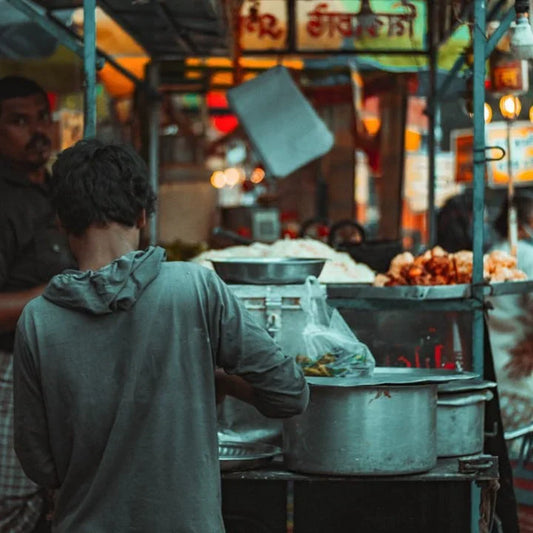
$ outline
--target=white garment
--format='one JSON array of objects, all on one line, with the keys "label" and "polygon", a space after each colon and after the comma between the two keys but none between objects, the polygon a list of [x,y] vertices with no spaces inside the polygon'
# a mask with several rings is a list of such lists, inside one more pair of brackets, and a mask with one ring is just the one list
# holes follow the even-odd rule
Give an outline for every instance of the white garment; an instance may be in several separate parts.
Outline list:
[{"label": "white garment", "polygon": [[[490,299],[494,309],[489,311],[489,317],[488,324],[495,371],[500,399],[500,406],[505,432],[517,429],[533,424],[533,373],[519,377],[512,377],[507,366],[513,359],[512,350],[517,348],[525,339],[529,337],[533,347],[533,293],[500,296]],[[517,249],[518,268],[525,272],[529,279],[533,279],[533,245],[525,241],[519,241]],[[509,252],[510,248],[507,241],[501,241],[492,248]]]}]

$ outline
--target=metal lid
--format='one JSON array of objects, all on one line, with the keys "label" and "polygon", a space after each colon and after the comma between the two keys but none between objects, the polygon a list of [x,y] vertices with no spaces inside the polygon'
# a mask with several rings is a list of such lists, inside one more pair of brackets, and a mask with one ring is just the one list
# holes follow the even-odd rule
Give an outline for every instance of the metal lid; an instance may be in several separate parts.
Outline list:
[{"label": "metal lid", "polygon": [[406,385],[441,384],[449,382],[472,380],[480,376],[471,372],[460,372],[455,370],[410,368],[382,367],[376,367],[372,376],[352,377],[306,377],[307,382],[312,386],[328,387],[367,387],[387,385],[397,385],[401,386]]},{"label": "metal lid", "polygon": [[438,393],[446,394],[473,391],[490,389],[491,388],[495,388],[497,384],[495,382],[483,380],[478,377],[473,379],[463,380],[458,381],[456,380],[438,385]]}]

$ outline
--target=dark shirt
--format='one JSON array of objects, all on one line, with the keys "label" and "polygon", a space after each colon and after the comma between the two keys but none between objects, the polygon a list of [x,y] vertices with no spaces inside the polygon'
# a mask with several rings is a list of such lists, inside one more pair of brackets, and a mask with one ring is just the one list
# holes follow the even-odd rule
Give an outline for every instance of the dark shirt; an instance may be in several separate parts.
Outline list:
[{"label": "dark shirt", "polygon": [[[11,292],[25,290],[47,282],[56,274],[67,268],[75,267],[75,262],[69,250],[66,237],[57,227],[54,210],[51,205],[47,185],[34,184],[25,176],[5,167],[0,169],[0,292]],[[14,332],[0,334],[0,350],[13,351]]]}]

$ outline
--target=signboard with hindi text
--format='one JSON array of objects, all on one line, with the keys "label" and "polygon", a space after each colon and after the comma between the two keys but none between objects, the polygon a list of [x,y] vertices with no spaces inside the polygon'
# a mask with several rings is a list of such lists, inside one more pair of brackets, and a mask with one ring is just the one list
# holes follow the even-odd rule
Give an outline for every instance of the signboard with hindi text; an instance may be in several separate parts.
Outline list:
[{"label": "signboard with hindi text", "polygon": [[[425,45],[426,11],[426,3],[421,1],[394,2],[382,0],[367,1],[345,0],[328,2],[320,1],[301,1],[296,3],[297,31],[297,49],[301,51],[310,51],[320,49],[331,49],[350,50],[394,47],[396,49],[423,50]],[[389,44],[385,45],[386,40]]]},{"label": "signboard with hindi text", "polygon": [[[533,124],[528,121],[517,121],[512,124],[510,129],[511,149],[511,169],[513,180],[516,185],[533,185]],[[485,126],[486,147],[492,147],[486,150],[486,158],[501,158],[502,151],[494,147],[501,147],[506,152],[503,158],[498,161],[487,161],[487,181],[490,186],[497,187],[504,187],[508,185],[509,175],[509,162],[507,150],[507,144],[508,126],[506,122],[493,122]],[[454,166],[455,178],[457,182],[467,183],[472,181],[473,157],[473,134],[471,128],[462,130],[453,130],[451,134],[451,145],[454,156]]]},{"label": "signboard with hindi text", "polygon": [[[295,36],[295,51],[332,50],[386,49],[425,50],[427,9],[426,2],[422,0],[408,0],[395,2],[388,0],[295,0],[295,20],[293,21]],[[254,8],[250,9],[249,2],[243,2],[241,13],[241,45],[244,50],[286,50],[289,45],[288,38],[290,21],[285,0],[263,0],[254,2]]]}]

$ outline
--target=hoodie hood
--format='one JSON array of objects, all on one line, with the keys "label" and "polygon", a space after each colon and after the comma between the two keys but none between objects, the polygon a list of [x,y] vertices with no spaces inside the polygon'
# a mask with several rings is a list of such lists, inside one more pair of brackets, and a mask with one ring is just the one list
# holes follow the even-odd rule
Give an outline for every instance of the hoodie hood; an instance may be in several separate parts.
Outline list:
[{"label": "hoodie hood", "polygon": [[164,249],[159,247],[150,247],[144,251],[133,251],[125,255],[96,271],[86,271],[68,270],[54,277],[47,286],[43,294],[46,299],[60,306],[97,315],[106,314],[122,310],[127,310],[133,307],[144,290],[159,274],[162,262],[166,260],[166,255]]}]

